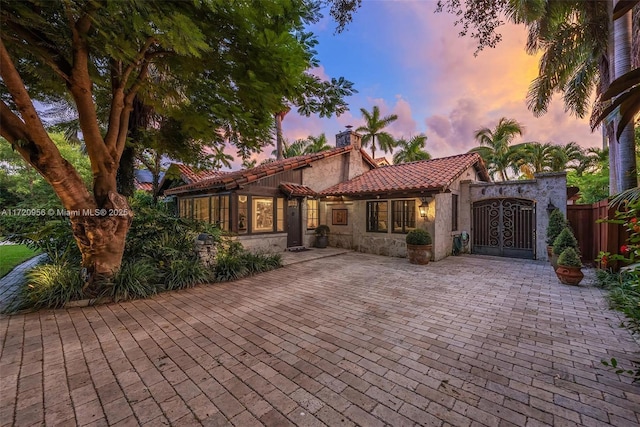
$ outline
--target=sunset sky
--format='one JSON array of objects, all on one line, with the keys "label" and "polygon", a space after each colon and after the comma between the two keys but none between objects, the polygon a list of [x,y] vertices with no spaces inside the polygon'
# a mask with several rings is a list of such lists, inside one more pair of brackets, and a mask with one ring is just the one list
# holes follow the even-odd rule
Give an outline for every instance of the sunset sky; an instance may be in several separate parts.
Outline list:
[{"label": "sunset sky", "polygon": [[[462,153],[477,145],[473,138],[474,130],[483,127],[494,127],[500,117],[514,118],[525,125],[525,134],[513,142],[535,141],[562,144],[574,141],[585,147],[601,147],[600,132],[591,133],[587,118],[579,119],[565,112],[561,97],[556,95],[547,114],[537,119],[526,107],[527,87],[537,74],[537,58],[525,53],[526,33],[524,27],[502,26],[503,41],[494,49],[485,49],[475,57],[476,43],[469,37],[458,37],[459,28],[453,25],[454,17],[445,13],[434,13],[436,1],[389,1],[365,0],[345,32],[334,35],[335,24],[328,16],[310,29],[319,37],[318,57],[322,66],[314,73],[328,77],[344,77],[352,81],[359,93],[348,99],[350,111],[337,118],[302,117],[293,111],[287,115],[283,123],[285,137],[290,141],[325,132],[330,144],[335,144],[335,134],[343,130],[346,124],[356,127],[364,124],[360,111],[361,106],[370,111],[377,104],[384,115],[394,113],[400,118],[386,129],[397,138],[424,133],[428,136],[426,148],[434,158]],[[268,147],[259,159],[269,157],[272,148]]]}]

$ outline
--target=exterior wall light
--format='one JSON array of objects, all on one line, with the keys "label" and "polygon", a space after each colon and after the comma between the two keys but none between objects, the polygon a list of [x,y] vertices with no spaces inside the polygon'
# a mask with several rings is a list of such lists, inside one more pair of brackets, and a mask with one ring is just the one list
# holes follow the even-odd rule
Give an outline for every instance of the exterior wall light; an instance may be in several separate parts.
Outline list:
[{"label": "exterior wall light", "polygon": [[419,211],[420,215],[422,218],[426,218],[428,213],[429,202],[433,199],[429,196],[427,197],[422,197],[420,198],[422,203],[419,207]]}]

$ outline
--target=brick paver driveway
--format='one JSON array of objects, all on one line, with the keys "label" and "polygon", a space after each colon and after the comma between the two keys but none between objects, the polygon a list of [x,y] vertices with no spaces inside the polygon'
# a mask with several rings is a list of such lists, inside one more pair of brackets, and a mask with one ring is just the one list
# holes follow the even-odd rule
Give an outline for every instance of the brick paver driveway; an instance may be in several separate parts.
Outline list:
[{"label": "brick paver driveway", "polygon": [[360,425],[364,426],[443,425],[637,425],[640,421],[640,387],[602,368],[599,360],[613,356],[628,363],[640,350],[627,331],[619,328],[620,316],[606,309],[602,291],[591,287],[570,287],[559,284],[547,263],[472,256],[453,257],[427,266],[412,266],[404,259],[350,253],[345,255],[297,264],[250,279],[161,295],[153,299],[96,307],[41,312],[0,318],[0,334],[2,339],[0,425],[98,425],[273,425]]}]

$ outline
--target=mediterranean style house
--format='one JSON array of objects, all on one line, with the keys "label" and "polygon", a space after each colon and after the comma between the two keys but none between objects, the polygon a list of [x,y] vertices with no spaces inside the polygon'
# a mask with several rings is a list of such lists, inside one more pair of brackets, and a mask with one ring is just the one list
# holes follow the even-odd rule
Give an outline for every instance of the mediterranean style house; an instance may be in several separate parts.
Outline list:
[{"label": "mediterranean style house", "polygon": [[[534,180],[492,183],[484,163],[477,153],[469,153],[448,157],[402,164],[381,166],[361,149],[361,136],[350,129],[336,136],[336,147],[323,152],[274,161],[251,169],[198,176],[186,170],[181,171],[183,184],[169,188],[163,182],[164,195],[177,197],[178,215],[214,223],[237,238],[248,249],[274,251],[313,246],[316,226],[323,224],[330,226],[329,245],[363,252],[393,256],[406,256],[405,233],[416,228],[426,229],[433,237],[433,258],[437,261],[460,249],[477,253],[528,258],[546,257],[545,242],[547,206],[566,207],[566,191],[555,191],[567,185],[563,174],[547,174]],[[544,209],[535,209],[542,202]]]}]

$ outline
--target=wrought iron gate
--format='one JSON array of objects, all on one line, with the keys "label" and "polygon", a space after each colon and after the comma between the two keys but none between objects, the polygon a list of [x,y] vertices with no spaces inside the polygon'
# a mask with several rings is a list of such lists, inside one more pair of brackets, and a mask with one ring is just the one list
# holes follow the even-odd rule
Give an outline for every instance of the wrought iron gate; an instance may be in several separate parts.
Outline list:
[{"label": "wrought iron gate", "polygon": [[490,199],[473,203],[472,214],[473,227],[472,232],[472,247],[473,253],[479,254],[531,259],[535,258],[535,206],[534,201],[514,198],[506,198],[502,199]]}]

